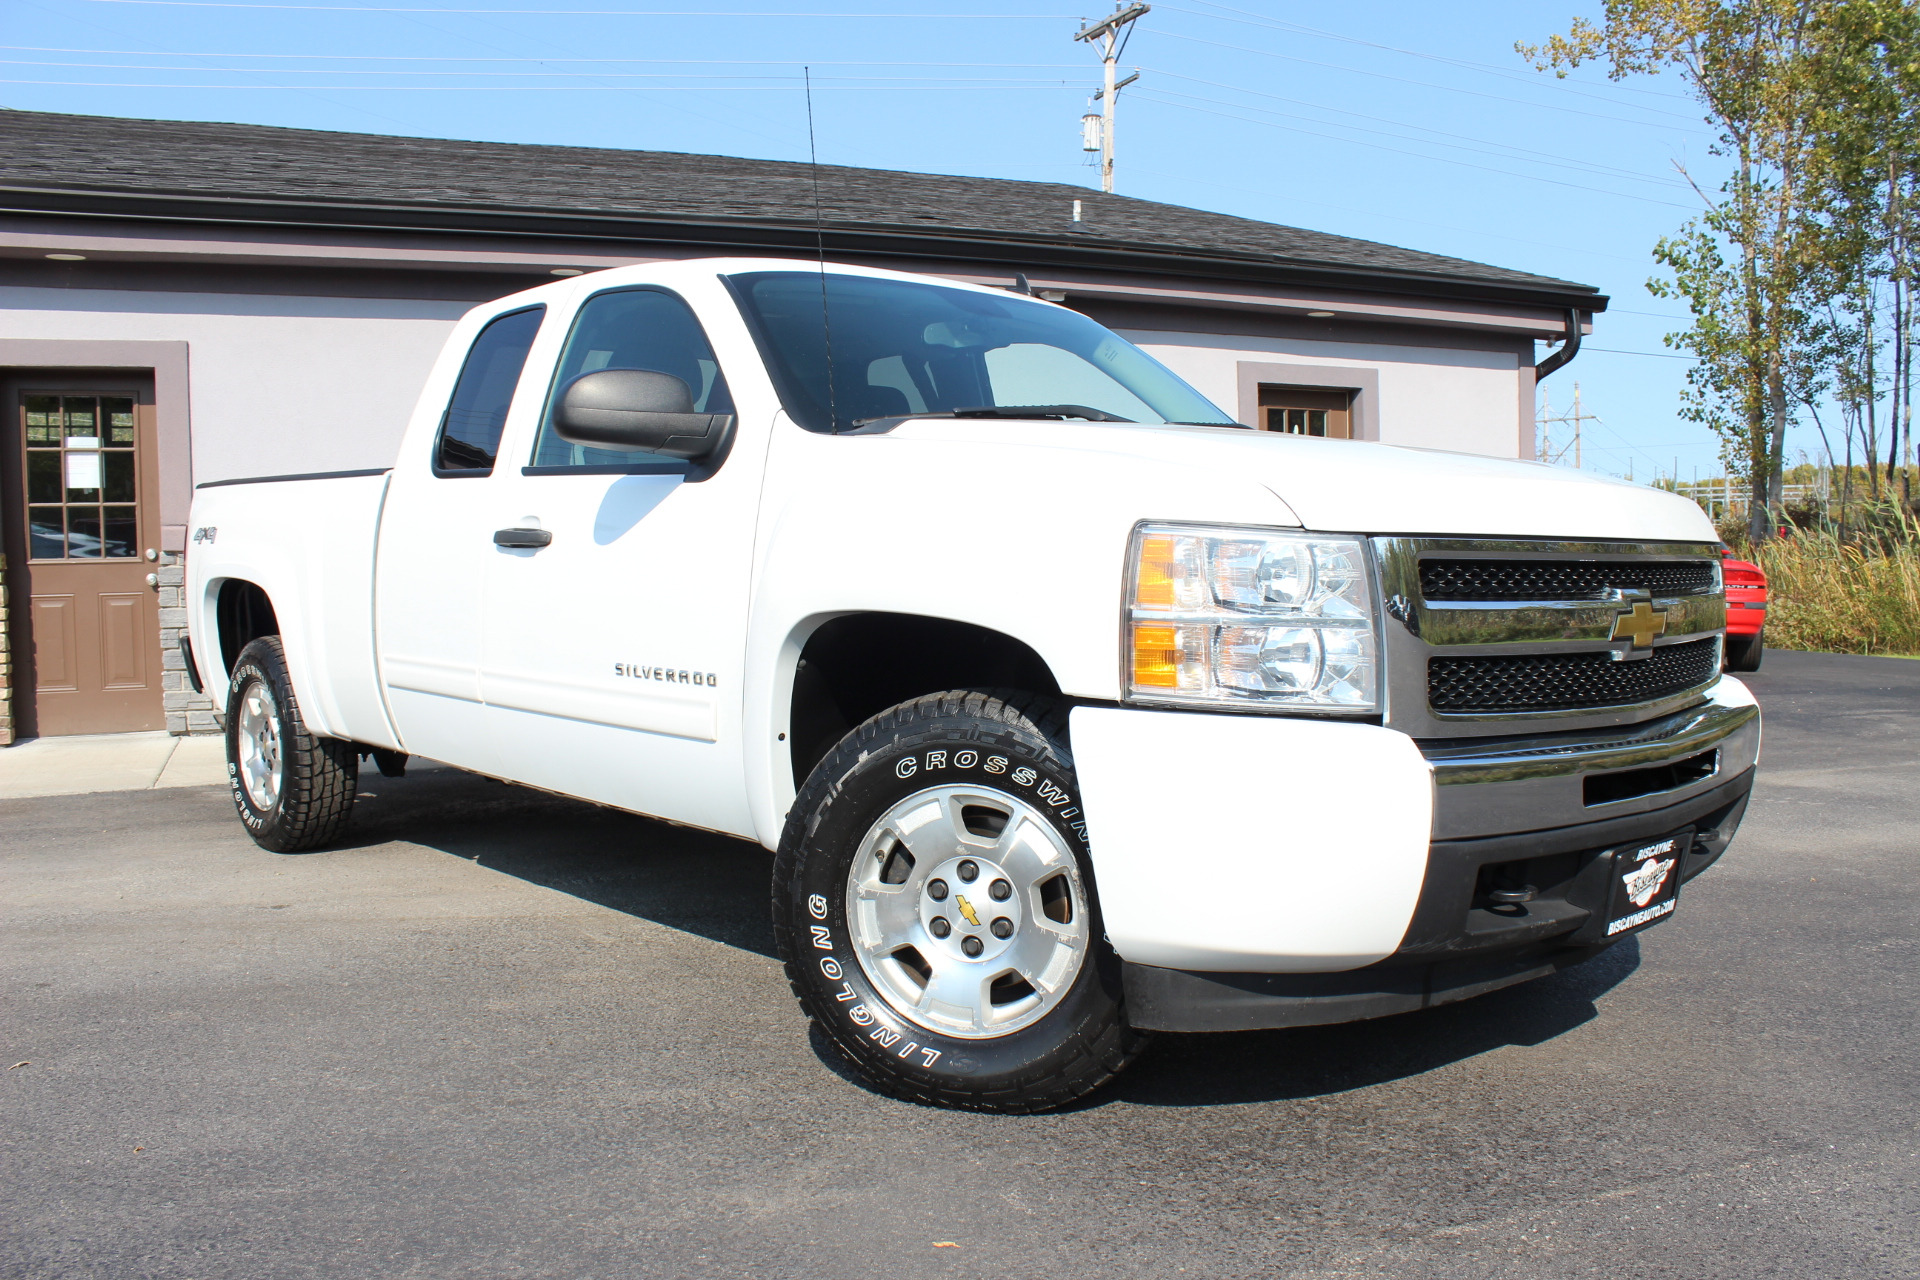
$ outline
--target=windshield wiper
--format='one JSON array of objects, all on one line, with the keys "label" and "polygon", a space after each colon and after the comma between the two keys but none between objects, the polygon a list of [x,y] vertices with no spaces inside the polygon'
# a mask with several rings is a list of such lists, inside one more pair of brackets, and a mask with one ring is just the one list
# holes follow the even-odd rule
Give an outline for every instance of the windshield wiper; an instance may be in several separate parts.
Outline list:
[{"label": "windshield wiper", "polygon": [[994,419],[1075,418],[1096,422],[1131,423],[1135,421],[1086,406],[1067,404],[1024,406],[979,406],[901,414],[892,414],[854,420],[852,424],[856,428],[883,421],[902,421],[918,418],[990,418]]}]

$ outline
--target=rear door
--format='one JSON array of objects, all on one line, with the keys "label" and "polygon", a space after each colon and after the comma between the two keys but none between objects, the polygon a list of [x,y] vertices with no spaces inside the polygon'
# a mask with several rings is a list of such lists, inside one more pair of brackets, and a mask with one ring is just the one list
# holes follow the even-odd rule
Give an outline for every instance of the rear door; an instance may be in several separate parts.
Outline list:
[{"label": "rear door", "polygon": [[6,478],[8,511],[26,516],[7,538],[16,621],[13,646],[31,694],[18,700],[23,733],[48,736],[161,729],[165,727],[155,572],[158,546],[157,463],[151,383],[106,377],[75,381],[24,377],[9,385]]},{"label": "rear door", "polygon": [[382,518],[376,563],[377,650],[394,723],[408,752],[486,772],[496,771],[482,705],[479,673],[486,578],[508,479],[495,466],[502,435],[546,310],[538,306],[513,309],[487,321],[468,349],[429,456],[403,457],[393,474]]}]

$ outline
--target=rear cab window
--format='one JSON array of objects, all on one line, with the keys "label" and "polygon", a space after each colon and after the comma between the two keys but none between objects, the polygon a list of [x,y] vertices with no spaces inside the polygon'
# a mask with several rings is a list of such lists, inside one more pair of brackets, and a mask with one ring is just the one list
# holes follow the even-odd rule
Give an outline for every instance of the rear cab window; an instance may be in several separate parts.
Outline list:
[{"label": "rear cab window", "polygon": [[433,473],[443,477],[481,477],[492,473],[509,408],[532,344],[541,326],[546,308],[537,306],[498,316],[482,329],[469,351],[443,417],[433,456]]}]

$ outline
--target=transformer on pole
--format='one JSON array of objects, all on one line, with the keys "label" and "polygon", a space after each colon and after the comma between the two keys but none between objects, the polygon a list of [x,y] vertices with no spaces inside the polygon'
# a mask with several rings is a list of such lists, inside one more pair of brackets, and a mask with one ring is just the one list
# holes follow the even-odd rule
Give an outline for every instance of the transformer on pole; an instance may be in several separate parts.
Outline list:
[{"label": "transformer on pole", "polygon": [[1101,153],[1101,190],[1107,193],[1113,192],[1115,105],[1118,91],[1139,78],[1138,71],[1116,84],[1116,66],[1131,24],[1150,11],[1150,6],[1142,2],[1119,7],[1108,17],[1077,32],[1073,38],[1099,47],[1103,63],[1103,89],[1095,96],[1101,105],[1101,111],[1083,116],[1083,149]]}]

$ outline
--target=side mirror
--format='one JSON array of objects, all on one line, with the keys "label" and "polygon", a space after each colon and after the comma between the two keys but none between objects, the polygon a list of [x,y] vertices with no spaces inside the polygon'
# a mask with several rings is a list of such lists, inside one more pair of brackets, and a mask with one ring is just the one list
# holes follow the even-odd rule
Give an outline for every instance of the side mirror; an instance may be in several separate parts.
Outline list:
[{"label": "side mirror", "polygon": [[604,369],[581,374],[562,387],[554,415],[555,433],[568,442],[599,448],[650,452],[692,461],[713,456],[725,442],[733,423],[733,415],[696,413],[688,384],[670,374],[640,369]]}]

